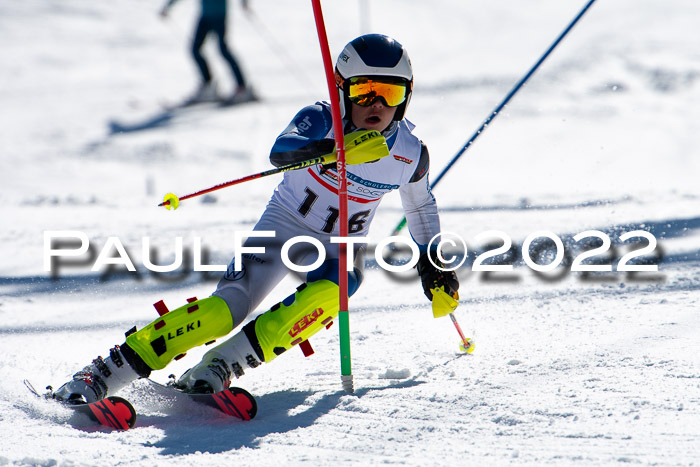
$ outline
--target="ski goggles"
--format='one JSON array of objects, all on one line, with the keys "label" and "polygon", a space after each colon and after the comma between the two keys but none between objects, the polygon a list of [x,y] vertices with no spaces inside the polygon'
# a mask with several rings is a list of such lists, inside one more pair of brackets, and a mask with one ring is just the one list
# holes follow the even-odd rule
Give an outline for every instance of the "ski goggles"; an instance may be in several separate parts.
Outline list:
[{"label": "ski goggles", "polygon": [[381,98],[388,107],[395,107],[406,101],[409,91],[408,83],[402,79],[382,77],[372,77],[362,76],[347,79],[344,84],[346,95],[351,102],[360,106],[367,107],[371,105],[377,98]]}]

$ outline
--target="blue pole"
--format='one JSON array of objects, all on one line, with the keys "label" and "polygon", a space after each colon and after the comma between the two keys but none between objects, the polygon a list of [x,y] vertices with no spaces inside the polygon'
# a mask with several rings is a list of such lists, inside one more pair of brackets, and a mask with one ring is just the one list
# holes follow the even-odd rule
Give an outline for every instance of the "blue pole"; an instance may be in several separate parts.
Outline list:
[{"label": "blue pole", "polygon": [[[435,187],[448,171],[475,141],[481,134],[489,124],[509,102],[513,97],[535,72],[557,46],[592,5],[596,0],[590,0],[577,15],[561,33],[540,58],[520,80],[516,84],[497,107],[493,110],[471,137],[450,161],[447,165],[431,184],[431,189]],[[405,216],[393,231],[392,235],[396,235],[406,224]]]}]

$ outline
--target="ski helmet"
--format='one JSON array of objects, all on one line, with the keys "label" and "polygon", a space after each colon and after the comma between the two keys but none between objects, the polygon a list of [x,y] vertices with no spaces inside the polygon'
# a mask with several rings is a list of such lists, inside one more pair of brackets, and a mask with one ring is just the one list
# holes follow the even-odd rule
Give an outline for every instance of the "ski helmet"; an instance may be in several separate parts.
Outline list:
[{"label": "ski helmet", "polygon": [[[404,94],[396,100],[403,98],[402,102],[396,105],[397,109],[393,119],[397,121],[402,120],[411,97],[413,80],[412,67],[409,57],[402,45],[390,37],[379,34],[368,34],[359,37],[348,43],[340,54],[336,63],[335,77],[340,97],[341,114],[345,117],[346,109],[350,108],[350,99],[348,94],[351,78],[360,77],[377,77],[377,80],[392,83],[400,84],[405,87]],[[380,95],[367,102],[367,106],[377,98],[383,98],[385,104],[389,105],[386,98]],[[371,98],[377,94],[372,93]]]}]

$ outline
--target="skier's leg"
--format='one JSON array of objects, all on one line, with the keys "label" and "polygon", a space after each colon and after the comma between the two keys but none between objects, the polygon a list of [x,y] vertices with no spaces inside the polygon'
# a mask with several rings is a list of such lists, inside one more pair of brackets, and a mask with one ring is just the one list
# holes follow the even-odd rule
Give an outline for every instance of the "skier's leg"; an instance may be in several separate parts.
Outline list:
[{"label": "skier's leg", "polygon": [[141,330],[127,333],[126,342],[110,350],[110,356],[104,359],[100,356],[83,369],[75,374],[72,379],[54,392],[54,397],[63,401],[76,402],[93,402],[115,393],[140,377],[148,377],[152,371],[164,368],[177,356],[183,354],[190,349],[226,335],[234,328],[230,310],[224,301],[218,297],[209,297],[202,300],[197,300],[170,312],[152,322]]},{"label": "skier's leg", "polygon": [[201,49],[207,35],[210,30],[209,22],[203,18],[200,18],[194,34],[192,45],[191,52],[202,78],[203,83],[207,83],[211,82],[211,74],[206,61],[201,52]]},{"label": "skier's leg", "polygon": [[[110,351],[110,356],[104,360],[100,357],[74,375],[72,379],[53,393],[60,400],[80,402],[93,402],[114,393],[140,377],[148,377],[152,371],[164,368],[177,356],[192,348],[226,335],[235,327],[242,323],[252,309],[256,308],[271,289],[288,273],[279,256],[279,241],[285,242],[285,238],[279,239],[249,239],[245,246],[266,247],[268,254],[244,255],[242,273],[235,273],[232,263],[213,296],[189,303],[162,316],[139,331],[129,332],[126,341]],[[272,209],[265,212],[256,226],[255,230],[272,230],[288,222],[282,211]]]},{"label": "skier's leg", "polygon": [[228,64],[237,82],[238,88],[246,88],[246,82],[239,66],[238,62],[226,43],[226,25],[225,18],[222,18],[213,23],[212,28],[216,33],[218,37],[218,43],[221,54]]},{"label": "skier's leg", "polygon": [[[152,370],[163,369],[175,358],[191,349],[226,335],[234,328],[233,314],[225,300],[217,296],[212,296],[201,300],[193,301],[177,309],[170,311],[140,330],[127,333],[126,342],[110,350],[110,357],[103,360],[100,356],[86,367],[74,375],[73,379],[54,392],[54,397],[63,401],[76,402],[93,402],[115,393],[138,378],[149,376]],[[247,316],[247,306],[242,300],[243,310],[235,309],[237,316]],[[221,377],[221,384],[228,381],[230,374]]]},{"label": "skier's leg", "polygon": [[[218,284],[213,296],[221,298],[228,304],[235,326],[241,324],[259,305],[273,289],[290,272],[282,261],[280,252],[284,243],[294,236],[303,234],[304,229],[291,218],[289,212],[285,209],[275,205],[270,205],[254,228],[254,232],[264,231],[275,232],[275,237],[250,235],[244,245],[244,250],[259,249],[258,253],[242,253],[240,270],[236,271],[235,257],[231,262],[226,272]],[[232,373],[239,374],[236,364],[241,357],[247,366],[257,366],[258,357],[246,339],[240,342],[246,346],[236,346],[236,358],[223,358],[215,348],[205,354],[201,362],[186,373],[177,384],[191,392],[215,392],[227,387]],[[309,253],[309,248],[295,248],[290,254],[299,265]]]},{"label": "skier's leg", "polygon": [[[254,348],[264,362],[269,362],[292,347],[308,339],[324,327],[329,325],[337,317],[339,310],[338,259],[326,260],[319,269],[309,274],[307,281],[298,287],[297,291],[245,326],[244,330]],[[353,294],[359,286],[362,279],[362,268],[357,267],[348,274],[349,295]]]},{"label": "skier's leg", "polygon": [[191,349],[228,334],[234,328],[230,310],[222,298],[212,296],[202,300],[194,301],[175,310],[169,312],[142,329],[128,335],[125,345],[136,353],[141,360],[152,370],[164,369],[173,359]]},{"label": "skier's leg", "polygon": [[[282,262],[279,253],[281,246],[279,239],[260,238],[249,238],[243,247],[265,247],[265,253],[243,254],[241,271],[234,271],[235,260],[231,262],[227,272],[221,280],[212,298],[217,298],[230,304],[231,314],[236,325],[242,323],[249,314],[289,272]],[[177,382],[177,386],[192,392],[202,393],[217,392],[228,387],[233,373],[237,375],[243,371],[236,363],[242,357],[248,366],[257,366],[257,355],[248,343],[245,348],[237,347],[235,351],[240,353],[234,358],[223,358],[215,348],[205,354],[201,362],[190,370]]]},{"label": "skier's leg", "polygon": [[[219,390],[226,387],[226,381],[219,382],[219,375],[225,374],[229,378],[233,375],[240,378],[244,373],[245,369],[258,367],[261,362],[269,362],[290,348],[308,339],[337,317],[339,309],[339,294],[337,282],[338,272],[338,259],[334,258],[327,261],[318,269],[308,274],[307,282],[301,285],[296,292],[250,322],[231,338],[207,352],[200,363],[186,372],[178,381],[177,385],[187,390],[198,391]],[[350,296],[356,291],[362,279],[362,258],[358,253],[354,271],[348,274]]]}]

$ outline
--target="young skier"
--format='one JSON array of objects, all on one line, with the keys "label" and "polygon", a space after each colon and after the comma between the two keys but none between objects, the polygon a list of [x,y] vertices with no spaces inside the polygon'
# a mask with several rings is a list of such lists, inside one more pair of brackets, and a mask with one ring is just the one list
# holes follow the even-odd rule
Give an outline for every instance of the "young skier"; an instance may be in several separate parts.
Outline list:
[{"label": "young skier", "polygon": [[[69,403],[92,402],[113,394],[134,380],[166,367],[172,359],[192,348],[226,335],[243,323],[247,317],[289,272],[281,259],[281,247],[291,238],[305,236],[317,239],[326,248],[326,259],[321,266],[307,273],[297,291],[241,328],[234,336],[208,351],[199,363],[179,378],[174,386],[188,392],[217,392],[228,387],[232,377],[239,377],[247,370],[269,362],[290,348],[306,340],[336,317],[339,309],[338,244],[330,239],[338,236],[337,175],[333,166],[314,166],[307,169],[286,172],[254,229],[258,236],[249,236],[244,248],[264,248],[264,252],[244,253],[239,269],[233,260],[212,296],[189,303],[164,315],[142,329],[129,331],[125,343],[111,349],[108,358],[97,358],[54,393],[56,399]],[[359,129],[380,131],[391,155],[369,162],[359,149],[347,152],[349,236],[365,237],[382,196],[395,189],[399,190],[411,235],[422,251],[417,267],[426,296],[432,301],[434,289],[455,298],[459,285],[455,273],[442,271],[435,251],[426,251],[430,240],[440,229],[436,203],[428,184],[429,157],[427,148],[412,132],[413,126],[404,116],[411,97],[413,81],[412,65],[402,45],[387,36],[372,34],[362,36],[347,44],[337,60],[336,77],[346,138]],[[275,142],[270,155],[271,162],[277,166],[318,157],[333,152],[334,144],[330,104],[319,102],[301,110]],[[316,248],[303,248],[301,242],[290,249],[288,255],[295,265],[311,265],[319,257]],[[355,269],[348,275],[349,295],[356,291],[362,279],[361,248],[354,243]]]}]

